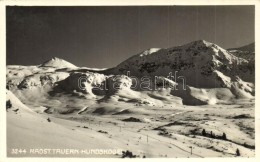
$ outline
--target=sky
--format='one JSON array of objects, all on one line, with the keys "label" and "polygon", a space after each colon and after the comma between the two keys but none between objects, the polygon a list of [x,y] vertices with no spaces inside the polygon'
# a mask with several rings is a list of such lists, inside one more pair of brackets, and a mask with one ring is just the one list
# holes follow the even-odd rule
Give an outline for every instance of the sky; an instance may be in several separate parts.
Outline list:
[{"label": "sky", "polygon": [[193,41],[202,39],[216,44],[224,48],[229,48],[238,47],[249,44],[255,41],[255,10],[254,6],[130,6],[111,6],[107,7],[103,6],[46,7],[7,6],[6,11],[6,28],[7,58],[7,65],[37,65],[54,57],[59,57],[81,67],[91,67],[102,68],[113,67],[130,57],[143,51],[150,48],[167,48],[185,44]]}]

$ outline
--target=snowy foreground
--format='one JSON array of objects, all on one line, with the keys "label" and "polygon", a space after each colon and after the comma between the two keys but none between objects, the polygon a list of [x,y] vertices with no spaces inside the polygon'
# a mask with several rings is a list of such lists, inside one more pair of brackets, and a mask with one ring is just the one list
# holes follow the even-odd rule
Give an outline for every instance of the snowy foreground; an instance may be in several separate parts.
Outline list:
[{"label": "snowy foreground", "polygon": [[[6,100],[7,122],[7,156],[12,157],[114,157],[118,158],[125,157],[198,157],[255,157],[255,121],[254,72],[252,60],[244,59],[236,56],[214,44],[203,41],[198,41],[183,46],[167,49],[151,49],[135,56],[111,69],[100,69],[80,68],[62,59],[54,58],[38,66],[25,66],[13,65],[7,66],[7,96]],[[176,68],[182,76],[187,76],[187,85],[185,90],[180,90],[183,85],[175,80],[170,80],[165,77],[160,77],[158,84],[153,81],[151,85],[157,85],[149,90],[131,89],[132,79],[123,74],[128,71],[139,79],[144,75],[153,77],[159,75],[166,76]],[[179,90],[161,87],[165,80],[172,87],[176,86]],[[83,75],[85,79],[82,85],[85,89],[81,89],[77,82]],[[115,75],[119,75],[117,79],[118,90],[113,88]],[[105,85],[106,89],[94,89]],[[157,60],[158,56],[165,59]]]},{"label": "snowy foreground", "polygon": [[[36,112],[20,108],[18,113],[8,109],[7,118],[7,132],[8,156],[70,156],[93,157],[121,157],[121,153],[118,155],[93,155],[81,153],[74,155],[75,154],[59,155],[60,154],[53,155],[41,153],[21,154],[16,155],[11,153],[13,148],[36,149],[100,149],[116,149],[132,151],[136,155],[150,157],[235,157],[237,147],[240,150],[241,156],[252,157],[255,153],[254,149],[244,147],[243,144],[254,145],[254,100],[242,100],[232,105],[196,106],[182,106],[180,105],[172,107],[168,105],[161,107],[137,107],[132,104],[109,103],[102,105],[96,105],[88,107],[84,115],[73,113],[66,115],[46,115],[40,111],[45,109],[40,106]],[[211,131],[216,135],[222,136],[223,131],[227,136],[227,140],[218,139],[202,136],[202,129],[209,133]],[[141,120],[135,122],[123,121],[132,117]],[[191,149],[193,146],[193,154],[190,153]],[[48,117],[52,122],[48,122]]]}]

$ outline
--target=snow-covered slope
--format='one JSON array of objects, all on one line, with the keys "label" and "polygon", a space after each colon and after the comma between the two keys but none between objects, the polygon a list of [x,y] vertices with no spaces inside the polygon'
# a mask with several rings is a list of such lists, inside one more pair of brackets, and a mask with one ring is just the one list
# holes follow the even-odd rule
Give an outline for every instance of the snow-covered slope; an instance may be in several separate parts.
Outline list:
[{"label": "snow-covered slope", "polygon": [[32,110],[22,103],[11,91],[7,90],[6,91],[6,108],[7,112],[10,110],[12,110],[16,112],[19,111],[27,111],[31,112]]}]

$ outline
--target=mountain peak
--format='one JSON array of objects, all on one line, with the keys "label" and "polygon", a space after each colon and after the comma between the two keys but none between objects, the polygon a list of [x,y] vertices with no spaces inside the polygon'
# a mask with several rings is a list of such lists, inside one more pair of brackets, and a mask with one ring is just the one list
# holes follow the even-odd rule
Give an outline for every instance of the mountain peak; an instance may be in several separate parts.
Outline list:
[{"label": "mountain peak", "polygon": [[208,41],[201,39],[201,40],[194,41],[194,42],[205,43],[203,44],[210,43]]},{"label": "mountain peak", "polygon": [[147,55],[154,53],[162,49],[160,48],[152,48],[148,49],[144,51],[140,54],[141,57]]},{"label": "mountain peak", "polygon": [[39,66],[44,67],[48,67],[63,68],[75,68],[77,67],[69,62],[57,57],[54,57],[50,59],[51,60],[46,61],[42,64]]},{"label": "mountain peak", "polygon": [[53,57],[53,58],[50,59],[53,60],[63,60],[57,57]]},{"label": "mountain peak", "polygon": [[198,41],[194,41],[187,44],[188,45],[202,46],[208,46],[214,44],[205,40],[196,40]]}]

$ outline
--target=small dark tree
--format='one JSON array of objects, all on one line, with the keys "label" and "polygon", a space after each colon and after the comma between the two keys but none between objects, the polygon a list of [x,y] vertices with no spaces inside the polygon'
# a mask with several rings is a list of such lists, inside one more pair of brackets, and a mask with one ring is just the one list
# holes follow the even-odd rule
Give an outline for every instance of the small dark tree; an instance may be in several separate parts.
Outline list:
[{"label": "small dark tree", "polygon": [[6,110],[11,108],[12,106],[11,101],[9,100],[7,101],[6,102]]},{"label": "small dark tree", "polygon": [[237,148],[236,152],[236,156],[240,156],[240,150]]},{"label": "small dark tree", "polygon": [[51,122],[50,118],[48,118],[47,121],[50,122]]},{"label": "small dark tree", "polygon": [[202,131],[202,136],[206,136],[206,132],[204,128]]},{"label": "small dark tree", "polygon": [[213,132],[211,131],[210,133],[210,137],[213,138],[215,138],[213,136]]},{"label": "small dark tree", "polygon": [[125,157],[132,158],[136,158],[136,155],[133,155],[133,153],[127,150],[128,151],[122,151],[122,158],[127,158]]},{"label": "small dark tree", "polygon": [[228,139],[226,138],[226,134],[224,133],[223,133],[222,138],[224,140]]}]

